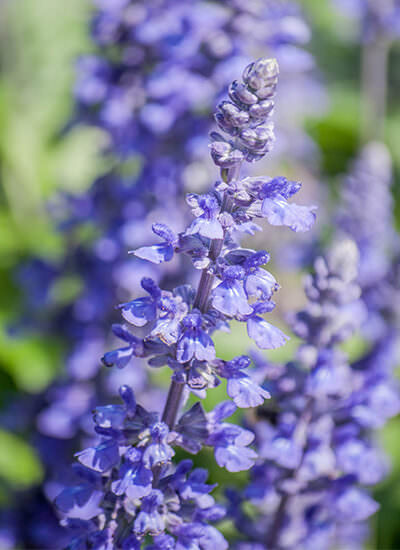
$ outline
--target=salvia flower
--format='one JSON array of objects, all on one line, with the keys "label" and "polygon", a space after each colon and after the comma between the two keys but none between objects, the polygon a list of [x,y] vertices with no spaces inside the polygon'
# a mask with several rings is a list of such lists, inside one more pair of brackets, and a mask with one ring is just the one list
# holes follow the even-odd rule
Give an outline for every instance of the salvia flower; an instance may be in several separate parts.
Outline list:
[{"label": "salvia flower", "polygon": [[[233,473],[252,468],[257,455],[250,446],[255,438],[251,431],[223,421],[239,408],[260,405],[270,395],[245,372],[251,361],[245,355],[226,362],[217,358],[212,336],[215,331],[227,327],[232,319],[247,323],[250,333],[261,348],[273,348],[284,343],[286,338],[281,331],[265,321],[260,315],[273,310],[272,294],[278,287],[272,275],[266,273],[263,278],[261,265],[270,259],[267,253],[242,248],[235,233],[242,224],[264,216],[262,206],[269,180],[265,179],[262,184],[248,187],[240,178],[240,163],[222,164],[212,155],[221,172],[221,179],[206,196],[189,196],[189,203],[198,222],[191,222],[188,231],[176,235],[164,225],[153,226],[153,230],[164,242],[160,245],[141,247],[134,254],[153,263],[171,260],[174,254],[185,254],[194,259],[193,265],[199,270],[196,242],[202,247],[204,261],[196,292],[188,285],[176,288],[171,292],[163,291],[149,278],[142,279],[142,287],[149,295],[120,305],[121,313],[130,326],[116,325],[113,332],[128,345],[105,354],[103,361],[108,366],[127,367],[133,357],[148,358],[151,366],[168,365],[172,371],[170,388],[162,415],[148,411],[137,403],[129,386],[122,386],[120,393],[125,405],[99,406],[94,413],[95,430],[104,439],[95,447],[79,453],[78,458],[88,470],[96,475],[95,484],[83,489],[85,498],[76,500],[77,486],[68,487],[56,499],[68,525],[77,505],[94,499],[96,505],[102,507],[103,513],[91,511],[84,519],[90,521],[80,540],[89,542],[91,536],[107,537],[116,549],[143,542],[145,537],[153,537],[155,546],[163,535],[174,537],[178,548],[194,538],[192,547],[211,548],[217,542],[227,548],[226,541],[207,523],[221,518],[220,512],[214,514],[214,502],[208,493],[213,489],[205,484],[206,475],[195,471],[178,487],[174,482],[190,469],[186,461],[173,465],[174,445],[196,454],[204,445],[213,447],[217,464]],[[229,145],[242,154],[242,161],[252,162],[262,157],[270,148],[272,127],[270,116],[272,109],[258,110],[253,117],[251,109],[266,99],[273,101],[279,69],[274,59],[260,59],[246,68],[241,82],[235,82],[230,91],[235,113],[227,132],[235,138]],[[183,392],[217,386],[220,377],[227,379],[227,391],[234,401],[221,403],[207,415],[199,403],[181,414]],[[277,197],[288,197],[300,188],[281,177],[273,185]],[[310,227],[314,219],[314,207],[299,207],[296,216],[301,222],[301,228]],[[241,189],[249,190],[244,202]],[[252,280],[246,292],[246,279],[251,276]],[[98,501],[98,487],[102,488],[103,496]],[[164,539],[162,543],[170,544],[171,539]],[[185,246],[189,238],[193,245]],[[290,222],[292,229],[299,230]]]}]

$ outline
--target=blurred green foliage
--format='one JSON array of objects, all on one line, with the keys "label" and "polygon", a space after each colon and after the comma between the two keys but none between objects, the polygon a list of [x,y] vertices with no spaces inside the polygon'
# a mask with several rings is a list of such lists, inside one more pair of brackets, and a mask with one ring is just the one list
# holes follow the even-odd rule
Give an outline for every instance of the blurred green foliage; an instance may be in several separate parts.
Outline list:
[{"label": "blurred green foliage", "polygon": [[[72,110],[73,65],[78,53],[91,50],[86,28],[91,7],[88,0],[70,0],[66,3],[53,0],[1,0],[0,5],[0,339],[0,404],[4,405],[9,397],[19,391],[36,392],[45,387],[61,367],[62,344],[35,336],[15,340],[7,334],[7,325],[15,314],[20,298],[14,275],[16,266],[31,253],[55,258],[62,250],[63,240],[51,227],[45,203],[56,190],[81,190],[87,187],[101,168],[95,154],[101,143],[101,136],[95,130],[81,129],[63,135],[62,130]],[[309,118],[305,127],[321,149],[322,169],[335,197],[337,190],[337,176],[344,171],[358,148],[360,119],[359,66],[360,50],[354,37],[355,26],[334,12],[330,0],[301,0],[314,31],[311,48],[329,92],[331,106],[321,118]],[[393,469],[391,476],[377,489],[376,494],[382,508],[375,520],[375,528],[370,547],[379,550],[400,548],[400,528],[397,521],[400,510],[400,419],[394,419],[379,437],[392,457]],[[0,431],[0,479],[3,484],[21,488],[39,481],[42,474],[39,461],[28,443],[4,431]],[[388,119],[386,126],[386,139],[394,158],[397,182],[394,188],[397,217],[400,221],[400,150],[397,146],[400,132],[400,104],[398,94],[400,83],[400,45],[394,45],[390,58]],[[245,352],[243,328],[235,324],[232,336],[220,335],[217,342],[218,355],[227,358]],[[212,468],[211,481],[219,480],[222,486],[230,484],[233,476],[218,467],[206,451],[195,460]],[[71,300],[79,290],[79,280],[65,278],[56,290],[59,300]],[[284,361],[291,358],[298,342],[293,337],[284,349],[269,353],[272,361]],[[208,410],[225,396],[223,383],[220,388],[210,393],[205,405]],[[365,344],[356,337],[346,349],[352,355],[357,355]],[[235,477],[239,485],[245,481],[245,475]]]},{"label": "blurred green foliage", "polygon": [[0,452],[0,477],[6,479],[8,483],[17,489],[21,489],[36,483],[40,482],[42,475],[42,470],[40,462],[31,446],[20,438],[7,432],[0,430],[0,449],[7,449],[7,452]]}]

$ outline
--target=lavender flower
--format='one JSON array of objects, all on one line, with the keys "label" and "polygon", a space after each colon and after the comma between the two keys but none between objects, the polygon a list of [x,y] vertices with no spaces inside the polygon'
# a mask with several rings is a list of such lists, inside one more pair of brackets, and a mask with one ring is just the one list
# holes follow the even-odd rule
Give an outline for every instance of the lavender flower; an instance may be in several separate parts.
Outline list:
[{"label": "lavender flower", "polygon": [[[123,548],[142,544],[144,537],[150,535],[156,545],[158,536],[174,536],[178,545],[192,535],[200,548],[207,548],[219,541],[226,548],[226,542],[207,524],[208,520],[220,519],[221,513],[214,514],[214,501],[208,494],[211,488],[204,484],[205,476],[195,471],[178,486],[176,480],[189,470],[187,460],[172,467],[175,445],[195,453],[204,445],[213,446],[217,463],[232,472],[249,469],[254,463],[257,454],[249,446],[255,437],[252,432],[222,420],[232,415],[236,408],[258,405],[270,396],[243,372],[251,361],[245,356],[226,362],[217,359],[211,335],[219,328],[229,326],[230,319],[260,325],[255,338],[260,347],[275,347],[285,341],[283,334],[263,320],[259,314],[273,309],[272,294],[277,287],[273,277],[267,275],[268,288],[246,293],[245,282],[246,275],[259,276],[264,285],[260,265],[269,258],[267,253],[242,248],[234,236],[243,223],[251,223],[254,217],[264,217],[263,204],[267,193],[270,201],[285,201],[285,208],[293,205],[286,200],[299,190],[299,185],[277,178],[240,179],[240,163],[260,159],[270,148],[273,136],[270,118],[272,107],[252,115],[254,107],[274,98],[278,72],[276,60],[260,59],[245,68],[242,83],[235,81],[230,89],[230,108],[235,114],[223,127],[232,138],[212,133],[211,155],[221,170],[221,179],[205,197],[191,195],[188,200],[199,223],[191,223],[188,231],[176,235],[165,226],[158,225],[152,230],[165,241],[161,245],[142,247],[135,254],[152,262],[169,261],[171,253],[189,255],[198,269],[201,249],[201,277],[195,293],[188,286],[175,288],[172,293],[161,291],[153,280],[143,279],[142,286],[150,295],[121,305],[123,318],[137,330],[148,327],[145,337],[138,337],[122,325],[113,330],[128,346],[107,353],[102,360],[108,366],[127,367],[132,357],[147,357],[152,366],[168,365],[172,370],[169,394],[161,417],[137,404],[131,389],[124,385],[119,392],[125,404],[97,408],[94,415],[95,431],[104,438],[99,444],[78,454],[78,459],[84,467],[82,484],[66,488],[56,499],[57,506],[65,515],[65,525],[71,527],[79,506],[83,506],[84,533],[73,544],[91,545],[93,537],[107,540],[112,547]],[[185,388],[193,391],[193,385],[203,389],[217,385],[220,375],[228,380],[228,393],[236,403],[221,403],[207,416],[198,403],[180,416],[181,401]],[[296,231],[308,228],[313,224],[315,207],[299,207],[288,222],[284,216],[281,222]],[[221,142],[229,147],[229,162],[216,153]],[[194,478],[201,479],[201,484],[186,487]],[[190,513],[186,512],[186,499],[190,500]]]}]

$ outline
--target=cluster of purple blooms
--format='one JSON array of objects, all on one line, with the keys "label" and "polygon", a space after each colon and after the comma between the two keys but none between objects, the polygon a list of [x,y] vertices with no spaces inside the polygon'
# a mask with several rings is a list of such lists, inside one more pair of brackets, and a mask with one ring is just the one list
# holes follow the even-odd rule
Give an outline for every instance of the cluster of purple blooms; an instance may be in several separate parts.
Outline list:
[{"label": "cluster of purple blooms", "polygon": [[[237,543],[237,549],[301,549],[362,548],[367,532],[365,521],[379,507],[364,488],[383,480],[388,468],[387,460],[370,432],[400,412],[400,399],[398,389],[392,379],[390,386],[382,377],[380,363],[385,357],[374,355],[367,364],[364,359],[351,364],[339,345],[362,325],[367,315],[367,309],[361,298],[361,289],[357,282],[358,252],[353,241],[345,240],[336,243],[324,258],[320,256],[315,262],[315,273],[307,277],[305,287],[308,305],[290,318],[292,329],[303,341],[299,348],[296,359],[285,365],[272,365],[258,358],[259,379],[266,378],[264,386],[271,393],[271,399],[259,408],[257,421],[247,426],[255,431],[257,448],[260,459],[251,471],[251,480],[245,491],[228,493],[230,509],[243,539]],[[242,504],[249,501],[253,506],[253,513],[247,515]]]},{"label": "cluster of purple blooms", "polygon": [[[279,58],[283,74],[281,92],[283,104],[285,90],[292,91],[291,81],[297,80],[296,92],[305,84],[312,65],[311,56],[301,48],[310,39],[310,32],[295,4],[284,0],[242,2],[192,1],[139,2],[131,0],[97,1],[91,25],[94,53],[79,58],[74,92],[76,108],[68,129],[83,124],[97,127],[106,139],[102,155],[110,169],[99,177],[84,194],[60,197],[54,204],[52,212],[65,237],[65,255],[55,262],[38,257],[20,270],[19,281],[26,290],[24,327],[64,341],[68,350],[63,373],[39,396],[25,396],[10,408],[5,422],[8,428],[25,433],[35,431],[33,442],[44,465],[46,480],[63,478],[65,462],[90,434],[90,411],[99,400],[109,398],[123,382],[129,384],[145,405],[162,401],[163,391],[149,383],[144,360],[136,356],[128,369],[103,375],[99,359],[108,345],[110,324],[115,320],[114,304],[138,292],[141,277],[146,276],[169,288],[188,280],[187,265],[177,256],[160,271],[126,256],[127,249],[141,246],[148,237],[148,227],[152,221],[168,221],[176,233],[183,229],[187,219],[182,199],[184,189],[200,190],[209,179],[212,163],[207,159],[205,141],[210,125],[209,113],[225,85],[259,52],[270,50]],[[55,522],[50,529],[51,509],[46,506],[46,497],[40,491],[17,501],[30,502],[29,509],[39,510],[48,527],[44,530],[36,528],[42,521],[26,521],[25,507],[5,520],[16,525],[14,538],[27,546],[52,547],[59,533]],[[304,141],[297,120],[288,108],[297,102],[287,101],[286,116],[281,125],[286,144],[298,151]],[[71,300],[58,299],[57,293],[68,278],[79,279],[80,290]],[[43,487],[48,498],[54,498],[54,484],[46,482]],[[254,334],[256,325],[251,319],[249,325]],[[82,238],[89,228],[90,238]]]},{"label": "cluster of purple blooms", "polygon": [[[219,104],[215,119],[221,131],[211,133],[211,155],[222,176],[209,193],[202,195],[189,194],[188,201],[195,218],[183,233],[176,234],[164,224],[154,224],[153,231],[162,241],[158,244],[139,248],[133,252],[138,257],[158,264],[172,259],[175,254],[184,253],[190,257],[195,268],[202,271],[196,292],[190,284],[177,287],[171,292],[161,290],[152,279],[142,278],[142,286],[148,295],[120,305],[125,324],[112,326],[115,335],[124,342],[124,346],[104,354],[103,361],[107,367],[128,368],[132,357],[145,357],[153,367],[168,365],[172,371],[170,388],[162,415],[148,411],[136,403],[132,389],[123,385],[119,392],[125,404],[97,407],[94,414],[95,430],[102,438],[98,444],[78,453],[79,466],[75,469],[80,482],[64,489],[56,499],[56,505],[64,515],[63,524],[78,531],[70,548],[138,548],[149,541],[148,548],[186,548],[189,541],[192,548],[210,549],[216,544],[227,545],[221,534],[208,524],[222,518],[224,513],[209,495],[211,488],[205,484],[207,473],[200,469],[190,473],[191,463],[185,460],[172,466],[173,448],[180,447],[195,455],[204,445],[213,447],[217,464],[233,472],[250,469],[258,455],[249,447],[254,437],[252,432],[234,424],[222,422],[238,408],[259,406],[270,395],[245,372],[251,362],[249,357],[242,356],[226,361],[217,358],[211,335],[217,330],[226,330],[233,319],[247,324],[248,334],[261,349],[274,349],[286,341],[285,335],[261,316],[274,308],[272,297],[278,286],[273,276],[262,267],[269,261],[268,253],[241,247],[239,240],[244,234],[252,234],[259,229],[254,218],[266,218],[271,225],[285,225],[296,231],[306,231],[314,224],[314,207],[300,206],[289,201],[301,186],[284,178],[242,177],[240,173],[241,164],[262,158],[271,148],[274,138],[271,116],[278,74],[277,61],[264,58],[250,64],[243,73],[243,81],[234,81],[229,89],[229,98]],[[218,385],[223,377],[227,380],[227,392],[234,402],[222,402],[211,412],[206,414],[198,401],[184,413],[180,412],[182,402],[190,391],[201,398],[207,389]]]}]

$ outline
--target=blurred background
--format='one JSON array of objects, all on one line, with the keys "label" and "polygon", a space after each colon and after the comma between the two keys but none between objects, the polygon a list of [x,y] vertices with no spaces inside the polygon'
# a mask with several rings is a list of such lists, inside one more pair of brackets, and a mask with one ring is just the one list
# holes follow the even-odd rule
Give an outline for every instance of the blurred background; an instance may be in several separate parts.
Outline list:
[{"label": "blurred background", "polygon": [[[40,393],[62,370],[66,342],[61,338],[33,334],[13,335],[13,323],[18,320],[24,298],[16,274],[24,261],[34,256],[57,260],[69,243],[54,229],[49,210],[49,199],[57,192],[79,192],[87,189],[104,167],[97,154],[102,144],[102,134],[96,129],[80,126],[68,132],[63,131],[73,109],[74,66],[77,56],[93,49],[87,32],[91,8],[89,0],[70,0],[66,3],[49,0],[0,0],[0,328],[0,405],[4,412],[19,393],[26,399]],[[304,122],[304,129],[318,146],[323,184],[327,198],[335,195],[340,177],[347,169],[359,146],[361,101],[360,88],[360,48],[352,21],[335,9],[329,0],[302,0],[301,5],[313,32],[309,48],[315,59],[327,96],[326,107],[314,115],[311,108]],[[379,435],[392,460],[392,473],[374,492],[382,508],[374,518],[369,549],[400,549],[400,417],[389,423]],[[39,484],[44,474],[37,452],[26,437],[17,430],[0,429],[0,506],[7,508],[13,491],[23,491]],[[396,223],[400,222],[400,41],[390,49],[387,114],[385,124],[384,139],[393,157],[395,182],[392,189],[395,201]],[[60,301],[72,300],[80,281],[66,280],[57,295]],[[298,292],[301,287],[300,279],[289,276]],[[278,358],[287,357],[292,352],[289,346]]]}]

